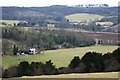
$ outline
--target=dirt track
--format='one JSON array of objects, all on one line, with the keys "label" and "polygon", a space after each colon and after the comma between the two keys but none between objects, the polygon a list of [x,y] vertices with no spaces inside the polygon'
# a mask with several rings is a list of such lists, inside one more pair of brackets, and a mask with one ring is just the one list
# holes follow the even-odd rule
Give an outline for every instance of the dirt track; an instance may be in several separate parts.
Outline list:
[{"label": "dirt track", "polygon": [[91,73],[77,74],[68,74],[54,75],[50,75],[36,76],[32,77],[34,76],[25,76],[21,78],[13,78],[9,79],[11,78],[7,79],[2,79],[5,80],[118,80],[119,74],[119,72],[109,72],[105,73]]}]

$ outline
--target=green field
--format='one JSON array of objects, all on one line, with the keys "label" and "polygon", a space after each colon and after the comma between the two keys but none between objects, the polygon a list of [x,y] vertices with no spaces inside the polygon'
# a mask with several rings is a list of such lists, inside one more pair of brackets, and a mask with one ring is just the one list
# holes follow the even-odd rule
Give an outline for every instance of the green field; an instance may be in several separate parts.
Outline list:
[{"label": "green field", "polygon": [[76,48],[66,49],[52,50],[43,51],[45,52],[42,54],[33,55],[29,55],[13,56],[3,56],[3,67],[6,68],[10,66],[17,65],[19,62],[24,61],[32,62],[33,61],[38,62],[42,61],[40,62],[44,62],[48,60],[52,60],[55,66],[56,64],[56,67],[67,66],[73,58],[74,56],[78,56],[82,57],[86,52],[90,51],[94,51],[98,52],[103,53],[111,52],[118,48],[118,46],[105,46],[97,45],[95,46],[86,47]]},{"label": "green field", "polygon": [[67,19],[71,22],[89,22],[102,19],[104,16],[93,14],[81,13],[77,13],[79,14],[72,14],[64,17]]},{"label": "green field", "polygon": [[[20,22],[19,20],[0,20],[0,23],[2,23],[3,22],[7,24],[7,26],[9,26],[14,25],[15,22],[16,24]],[[1,27],[4,27],[4,25],[0,24],[0,28]]]}]

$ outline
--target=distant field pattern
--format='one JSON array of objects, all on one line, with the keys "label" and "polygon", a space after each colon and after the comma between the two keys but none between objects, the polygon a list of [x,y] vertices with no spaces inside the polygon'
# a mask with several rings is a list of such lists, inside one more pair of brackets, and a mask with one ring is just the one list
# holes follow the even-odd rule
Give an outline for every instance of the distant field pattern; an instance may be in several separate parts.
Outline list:
[{"label": "distant field pattern", "polygon": [[5,25],[1,24],[1,23],[5,23],[6,25],[7,26],[13,26],[15,24],[13,23],[17,24],[21,21],[17,20],[0,20],[0,26],[0,27],[4,27]]},{"label": "distant field pattern", "polygon": [[81,13],[77,13],[79,14],[72,14],[65,17],[67,19],[71,22],[90,22],[102,19],[104,16],[93,14]]}]

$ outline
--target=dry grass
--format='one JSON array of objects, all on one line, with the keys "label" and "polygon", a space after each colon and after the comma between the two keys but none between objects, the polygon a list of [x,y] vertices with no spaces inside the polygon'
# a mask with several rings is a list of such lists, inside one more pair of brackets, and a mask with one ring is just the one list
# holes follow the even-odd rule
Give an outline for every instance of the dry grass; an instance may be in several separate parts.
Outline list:
[{"label": "dry grass", "polygon": [[81,79],[86,80],[118,80],[119,76],[118,78],[119,72],[106,72],[104,73],[87,73],[73,74],[75,73],[71,74],[67,74],[55,75],[49,75],[35,76],[28,76],[18,77],[12,78],[2,79],[5,80],[83,80]]},{"label": "dry grass", "polygon": [[28,76],[24,76],[21,78],[118,78],[118,72],[107,72],[103,73],[89,73],[75,74],[76,73],[68,74],[54,75],[48,75],[36,76],[32,77],[34,76],[30,77]]}]

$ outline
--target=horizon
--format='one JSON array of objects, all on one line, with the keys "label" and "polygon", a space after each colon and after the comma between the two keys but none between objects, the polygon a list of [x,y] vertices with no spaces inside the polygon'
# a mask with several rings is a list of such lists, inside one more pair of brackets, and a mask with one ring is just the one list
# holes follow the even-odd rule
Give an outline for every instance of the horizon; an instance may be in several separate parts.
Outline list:
[{"label": "horizon", "polygon": [[[42,6],[1,6],[0,4],[0,7],[44,7],[57,6],[63,6],[74,7],[78,5],[89,5],[87,4],[83,4],[71,5],[64,5],[60,4],[62,5],[54,5]],[[115,6],[111,6],[108,4],[106,4],[110,7],[118,7],[120,5]],[[91,5],[95,5],[97,4],[93,4]],[[99,3],[98,5],[100,5]]]},{"label": "horizon", "polygon": [[72,1],[64,0],[59,0],[61,1],[55,0],[46,0],[42,1],[38,0],[31,0],[27,1],[23,0],[25,1],[21,0],[23,1],[19,0],[11,0],[13,1],[9,0],[3,0],[2,2],[1,0],[0,6],[4,6],[3,7],[7,6],[11,7],[9,6],[23,7],[45,7],[55,5],[62,5],[73,6],[83,4],[83,5],[90,4],[107,4],[111,7],[116,6],[118,6],[118,2],[120,1],[116,0],[112,1],[106,0],[103,1],[99,0],[95,0],[97,1],[91,0],[92,1],[87,0],[81,1],[83,0],[70,0]]}]

